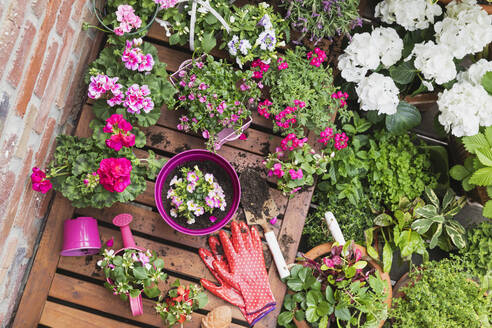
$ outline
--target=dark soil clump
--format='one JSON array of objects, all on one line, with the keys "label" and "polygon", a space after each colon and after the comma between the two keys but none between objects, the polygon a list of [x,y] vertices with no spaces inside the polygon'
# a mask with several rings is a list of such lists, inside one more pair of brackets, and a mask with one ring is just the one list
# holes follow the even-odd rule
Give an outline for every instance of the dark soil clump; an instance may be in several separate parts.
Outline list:
[{"label": "dark soil clump", "polygon": [[[172,208],[170,200],[167,199],[167,192],[170,186],[170,182],[175,175],[181,177],[181,168],[185,167],[193,169],[195,165],[201,170],[203,174],[210,173],[214,175],[216,182],[223,188],[226,204],[225,212],[219,209],[214,209],[212,215],[206,212],[202,215],[196,218],[195,223],[191,224],[187,224],[187,219],[179,216],[173,219],[177,224],[185,228],[196,230],[209,228],[224,219],[226,215],[229,211],[232,205],[233,195],[233,187],[232,182],[227,172],[219,165],[211,161],[203,161],[199,160],[197,161],[190,161],[177,166],[167,177],[162,191],[161,192],[164,209],[168,215],[171,208]],[[214,222],[209,221],[210,216],[214,216],[218,219]]]},{"label": "dark soil clump", "polygon": [[263,203],[269,198],[269,188],[267,183],[265,179],[261,176],[259,172],[255,170],[250,168],[246,168],[240,175],[241,192],[242,195],[241,200],[241,204],[244,210],[252,213],[255,218],[262,218]]}]

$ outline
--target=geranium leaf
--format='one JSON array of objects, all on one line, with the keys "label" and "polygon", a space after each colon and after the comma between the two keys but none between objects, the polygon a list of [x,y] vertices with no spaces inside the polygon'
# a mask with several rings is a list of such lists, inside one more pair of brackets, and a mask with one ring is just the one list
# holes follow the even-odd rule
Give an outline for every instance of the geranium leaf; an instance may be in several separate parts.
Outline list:
[{"label": "geranium leaf", "polygon": [[416,75],[417,70],[415,68],[409,61],[403,61],[401,64],[397,65],[391,66],[389,70],[391,78],[397,83],[404,85],[408,84],[412,82]]}]

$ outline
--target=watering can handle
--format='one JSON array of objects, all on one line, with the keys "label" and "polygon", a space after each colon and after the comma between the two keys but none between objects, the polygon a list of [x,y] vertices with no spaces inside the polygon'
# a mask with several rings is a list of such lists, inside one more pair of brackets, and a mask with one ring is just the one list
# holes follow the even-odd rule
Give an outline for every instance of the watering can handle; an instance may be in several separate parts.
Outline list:
[{"label": "watering can handle", "polygon": [[142,295],[140,294],[136,297],[129,296],[130,305],[131,311],[133,316],[138,316],[143,314],[143,308],[142,299]]},{"label": "watering can handle", "polygon": [[126,248],[131,247],[136,247],[136,245],[131,231],[129,225],[133,218],[132,215],[125,213],[116,216],[113,220],[113,224],[119,227],[121,232],[124,247]]},{"label": "watering can handle", "polygon": [[325,213],[325,219],[330,232],[335,240],[339,245],[343,245],[345,244],[345,240],[342,233],[337,221],[334,216],[332,212],[329,211]]}]

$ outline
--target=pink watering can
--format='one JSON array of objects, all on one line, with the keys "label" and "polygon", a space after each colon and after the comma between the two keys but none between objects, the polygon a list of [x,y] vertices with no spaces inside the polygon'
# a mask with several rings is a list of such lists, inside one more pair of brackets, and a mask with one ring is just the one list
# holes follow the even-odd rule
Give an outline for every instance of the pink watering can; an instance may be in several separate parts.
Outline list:
[{"label": "pink watering can", "polygon": [[79,218],[66,220],[64,222],[64,241],[62,250],[60,254],[63,256],[78,256],[93,255],[99,253],[101,246],[101,242],[98,230],[97,220],[91,217],[77,217]]},{"label": "pink watering can", "polygon": [[[147,250],[136,245],[131,231],[129,225],[133,219],[131,214],[124,213],[116,216],[113,220],[113,224],[119,227],[121,232],[124,248],[116,251],[115,256],[125,251],[125,250],[132,249],[144,252]],[[133,316],[138,316],[143,314],[143,308],[142,297],[140,293],[137,297],[133,297],[129,295],[130,306],[131,310]],[[108,283],[112,285],[112,281],[107,278]]]}]

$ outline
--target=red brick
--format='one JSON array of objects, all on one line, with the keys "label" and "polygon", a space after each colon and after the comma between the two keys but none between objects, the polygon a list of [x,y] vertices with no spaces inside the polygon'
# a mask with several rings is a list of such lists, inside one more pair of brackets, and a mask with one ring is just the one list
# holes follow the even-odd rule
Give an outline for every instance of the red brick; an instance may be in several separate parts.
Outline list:
[{"label": "red brick", "polygon": [[[61,82],[61,86],[62,86],[59,90],[58,97],[57,95],[56,101],[56,105],[60,108],[64,108],[66,101],[68,86],[70,86],[74,65],[72,61],[68,64],[68,68],[65,70],[65,74],[62,81]],[[63,123],[63,119],[61,122]]]},{"label": "red brick", "polygon": [[26,60],[29,58],[29,53],[34,38],[36,34],[36,29],[34,25],[29,21],[27,21],[24,28],[24,32],[21,38],[21,43],[18,48],[16,52],[15,59],[12,67],[9,73],[8,79],[13,86],[17,87],[22,76],[23,71]]},{"label": "red brick", "polygon": [[[8,10],[7,15],[3,20],[2,24],[2,28],[0,31],[0,57],[3,63],[7,63],[13,51],[16,41],[19,37],[25,14],[26,0],[20,1],[12,1],[12,2]],[[5,65],[0,65],[0,79],[1,79],[5,69]]]},{"label": "red brick", "polygon": [[38,97],[42,98],[50,75],[53,70],[56,70],[56,67],[53,65],[56,58],[57,53],[58,49],[58,43],[55,41],[49,46],[48,51],[44,58],[42,70],[40,74],[37,82],[36,87],[34,92]]},{"label": "red brick", "polygon": [[53,118],[49,118],[45,128],[44,133],[40,142],[40,145],[37,151],[35,158],[35,162],[36,166],[39,166],[44,164],[48,153],[48,150],[52,142],[52,138],[56,124],[56,120]]},{"label": "red brick", "polygon": [[[17,114],[22,117],[24,116],[27,106],[30,101],[37,78],[41,68],[41,64],[42,60],[41,56],[32,56],[26,75],[29,78],[25,78],[20,89],[20,93],[18,97],[19,100],[16,106]],[[47,44],[49,34],[53,27],[55,20],[57,11],[61,0],[50,0],[45,9],[45,16],[38,33],[38,41],[34,53],[39,54],[44,54]]]},{"label": "red brick", "polygon": [[[63,0],[63,2],[61,5],[58,15],[56,25],[56,30],[59,35],[62,36],[69,20],[72,6],[73,6],[74,0]],[[79,2],[84,2],[86,1],[81,1],[79,0]]]},{"label": "red brick", "polygon": [[[39,17],[43,15],[41,14],[45,13],[46,5],[46,4],[48,0],[34,0],[32,3],[32,8],[36,16]],[[81,0],[81,2],[83,2],[85,1]]]},{"label": "red brick", "polygon": [[[4,243],[10,231],[11,226],[14,219],[14,216],[5,215],[7,212],[7,205],[10,198],[11,192],[15,184],[15,176],[14,172],[10,171],[9,172],[0,174],[0,222],[3,222],[0,232],[0,245],[4,245]],[[9,204],[12,205],[12,202]]]},{"label": "red brick", "polygon": [[[31,147],[28,151],[24,161],[24,165],[18,175],[16,183],[12,191],[12,198],[9,205],[8,216],[15,218],[13,222],[13,227],[22,227],[24,224],[22,218],[25,214],[24,210],[21,210],[22,206],[21,206],[25,201],[26,197],[33,197],[27,195],[33,192],[32,187],[30,180],[30,176],[32,171],[32,160],[34,152]],[[44,170],[43,166],[40,168]]]},{"label": "red brick", "polygon": [[13,237],[8,241],[8,245],[4,245],[6,252],[4,253],[4,257],[2,260],[2,266],[0,272],[0,281],[4,282],[5,275],[8,271],[8,270],[11,266],[12,262],[14,259],[15,254],[17,250],[18,241],[17,237]]},{"label": "red brick", "polygon": [[88,7],[92,5],[92,3],[88,3],[87,1],[77,1],[72,11],[72,19],[77,22],[81,22],[82,21],[81,18],[82,10],[86,4]]}]

